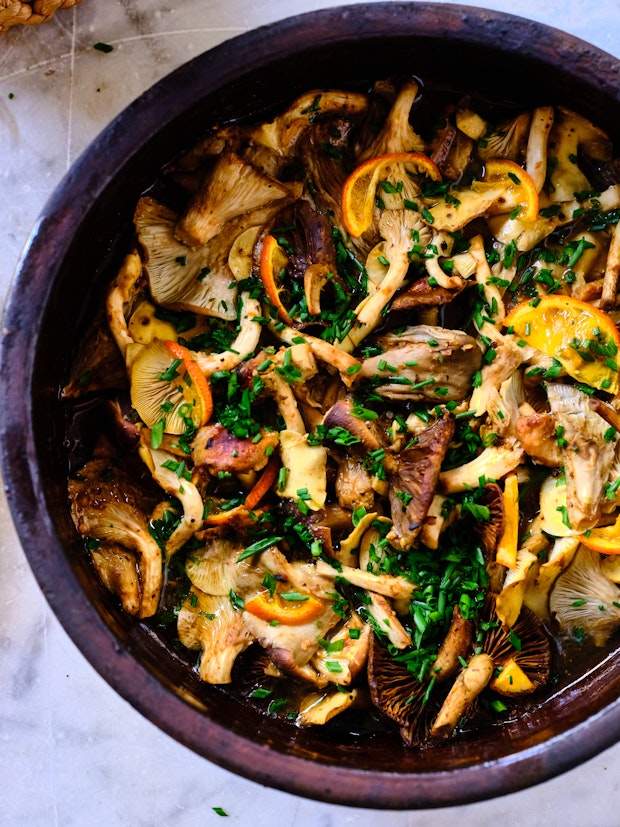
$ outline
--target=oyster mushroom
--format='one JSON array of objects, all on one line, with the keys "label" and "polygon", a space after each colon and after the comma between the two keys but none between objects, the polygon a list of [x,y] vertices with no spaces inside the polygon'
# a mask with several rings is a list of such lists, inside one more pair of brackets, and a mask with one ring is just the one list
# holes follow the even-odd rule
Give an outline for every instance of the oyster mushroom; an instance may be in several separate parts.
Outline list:
[{"label": "oyster mushroom", "polygon": [[484,141],[479,143],[477,149],[479,156],[484,159],[505,158],[520,163],[525,155],[528,136],[530,131],[531,113],[526,111],[518,114],[509,120],[502,122],[490,132],[485,132]]},{"label": "oyster mushroom", "polygon": [[547,395],[556,426],[562,429],[563,444],[560,448],[567,481],[567,497],[568,519],[571,527],[579,531],[584,531],[595,526],[601,514],[601,505],[604,499],[604,490],[614,459],[617,436],[608,437],[608,426],[604,419],[590,408],[588,395],[571,385],[555,383],[547,386]]},{"label": "oyster mushroom", "polygon": [[393,607],[387,599],[383,596],[374,592],[367,592],[367,596],[368,602],[365,607],[369,615],[373,618],[376,630],[386,636],[391,645],[397,649],[405,649],[412,644],[411,636],[401,623]]},{"label": "oyster mushroom", "polygon": [[159,304],[173,308],[194,310],[227,320],[235,320],[236,284],[227,262],[230,246],[241,230],[234,228],[231,238],[219,238],[210,245],[193,249],[176,239],[174,232],[177,221],[177,213],[148,196],[144,196],[138,203],[134,216],[136,231],[145,256],[145,265],[153,298]]},{"label": "oyster mushroom", "polygon": [[377,574],[357,568],[343,565],[336,568],[319,558],[316,563],[316,573],[326,578],[343,580],[354,586],[387,597],[403,599],[410,599],[416,587],[412,582],[399,575]]},{"label": "oyster mushroom", "polygon": [[393,522],[393,527],[387,538],[403,550],[410,549],[417,539],[433,499],[442,463],[455,431],[455,423],[453,417],[443,417],[422,433],[414,446],[406,448],[397,455],[397,469],[388,476],[388,492]]},{"label": "oyster mushroom", "polygon": [[219,157],[215,165],[191,199],[184,212],[176,222],[174,231],[177,238],[190,247],[202,246],[218,235],[226,224],[234,219],[278,202],[291,201],[295,195],[291,188],[272,177],[260,172],[233,152],[227,152]]},{"label": "oyster mushroom", "polygon": [[599,554],[581,545],[567,570],[558,577],[549,600],[550,611],[565,632],[581,637],[583,633],[592,639],[596,646],[603,646],[620,624],[620,589],[605,576],[601,568],[601,559]]},{"label": "oyster mushroom", "polygon": [[516,469],[521,463],[523,456],[523,448],[513,440],[507,439],[503,445],[493,445],[486,448],[475,458],[469,462],[453,469],[442,471],[439,476],[438,489],[440,493],[449,494],[476,488],[481,478],[490,481],[500,479]]},{"label": "oyster mushroom", "polygon": [[132,309],[141,291],[140,281],[142,273],[142,262],[138,253],[132,252],[125,257],[120,269],[109,290],[106,299],[106,312],[109,329],[124,360],[126,360],[127,351],[130,345],[134,344],[134,340],[128,331],[127,319],[131,315]]},{"label": "oyster mushroom", "polygon": [[547,145],[550,131],[554,121],[554,111],[552,106],[541,106],[533,110],[527,144],[525,168],[535,184],[536,190],[540,193],[544,185],[547,173]]},{"label": "oyster mushroom", "polygon": [[140,456],[151,472],[153,478],[162,488],[165,492],[179,500],[183,508],[183,515],[178,525],[166,542],[165,550],[168,558],[181,548],[202,526],[204,510],[204,504],[199,491],[193,483],[183,460],[179,460],[171,454],[161,450],[152,448],[142,436],[139,447]]},{"label": "oyster mushroom", "polygon": [[419,85],[413,80],[409,80],[403,84],[392,106],[384,124],[372,143],[359,154],[358,160],[361,161],[381,155],[400,152],[423,152],[425,147],[422,139],[413,129],[410,122],[410,114],[412,106],[418,95]]},{"label": "oyster mushroom", "polygon": [[189,595],[181,607],[177,620],[177,632],[181,643],[189,649],[201,651],[199,673],[202,680],[211,684],[230,684],[233,667],[237,657],[253,642],[253,636],[243,621],[242,612],[234,608],[229,597],[204,594],[192,586]]},{"label": "oyster mushroom", "polygon": [[551,186],[550,198],[552,202],[572,201],[575,193],[592,189],[591,183],[582,170],[579,164],[580,153],[599,162],[609,161],[612,156],[610,139],[606,133],[582,116],[563,107],[556,107],[554,123],[548,138],[548,154],[553,163],[549,178]]},{"label": "oyster mushroom", "polygon": [[461,401],[469,394],[473,375],[481,366],[482,354],[474,338],[461,331],[423,325],[418,325],[405,328],[397,333],[388,333],[376,339],[384,353],[363,360],[359,378],[384,378],[386,383],[377,385],[376,392],[389,399],[429,400],[434,402]]},{"label": "oyster mushroom", "polygon": [[[143,510],[144,495],[127,474],[105,459],[99,459],[88,462],[69,483],[69,495],[73,521],[81,536],[99,541],[101,547],[98,558],[101,562],[105,547],[110,542],[113,546],[112,554],[117,556],[118,545],[136,554],[138,562],[140,593],[138,616],[144,618],[152,616],[157,610],[162,583],[162,555],[159,547],[149,532],[146,515]],[[116,584],[116,578],[110,573],[106,578],[110,584]]]},{"label": "oyster mushroom", "polygon": [[486,687],[492,678],[494,666],[492,657],[485,653],[480,653],[472,656],[466,665],[458,675],[447,696],[430,730],[431,738],[446,739],[451,736],[460,720],[479,695]]},{"label": "oyster mushroom", "polygon": [[354,682],[366,665],[370,640],[372,633],[370,625],[362,622],[356,613],[352,613],[342,626],[320,640],[321,647],[311,660],[311,664],[320,676],[328,682],[340,686],[349,686]]}]

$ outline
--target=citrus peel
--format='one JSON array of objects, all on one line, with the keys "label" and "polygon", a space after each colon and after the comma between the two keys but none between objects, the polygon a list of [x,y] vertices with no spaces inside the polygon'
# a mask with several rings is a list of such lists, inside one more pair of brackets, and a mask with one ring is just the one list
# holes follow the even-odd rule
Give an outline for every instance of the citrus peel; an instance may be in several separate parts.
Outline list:
[{"label": "citrus peel", "polygon": [[276,309],[280,318],[285,324],[292,325],[293,323],[280,297],[281,289],[278,284],[282,272],[288,263],[288,259],[283,249],[273,235],[269,234],[265,237],[261,250],[259,270],[259,275],[269,301]]},{"label": "citrus peel", "polygon": [[275,592],[271,597],[268,591],[264,591],[245,601],[245,610],[266,621],[280,623],[284,625],[302,625],[318,618],[323,611],[323,605],[320,600],[310,595],[295,595],[298,599],[286,598]]},{"label": "citrus peel", "polygon": [[618,394],[619,386],[617,357],[620,346],[620,334],[610,317],[603,311],[584,301],[568,296],[552,294],[517,305],[504,319],[504,326],[513,330],[516,336],[546,355],[555,358],[572,378],[593,388],[607,391],[614,395]]},{"label": "citrus peel", "polygon": [[399,164],[405,167],[412,167],[415,173],[425,175],[435,181],[441,181],[441,173],[436,164],[427,156],[422,153],[412,152],[400,152],[376,156],[364,162],[353,170],[344,183],[341,196],[343,225],[352,237],[358,237],[368,230],[372,222],[377,187],[386,168]]}]

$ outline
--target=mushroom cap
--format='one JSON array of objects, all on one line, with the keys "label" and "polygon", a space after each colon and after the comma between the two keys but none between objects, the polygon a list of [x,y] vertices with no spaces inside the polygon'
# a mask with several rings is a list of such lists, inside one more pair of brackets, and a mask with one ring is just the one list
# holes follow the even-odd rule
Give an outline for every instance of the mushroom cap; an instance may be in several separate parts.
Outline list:
[{"label": "mushroom cap", "polygon": [[534,691],[548,682],[551,670],[551,648],[549,638],[541,621],[534,612],[526,607],[522,607],[519,617],[509,631],[504,627],[497,616],[494,598],[489,598],[487,614],[491,625],[484,638],[483,650],[492,657],[495,667],[500,667],[514,661],[532,683],[529,691]]}]

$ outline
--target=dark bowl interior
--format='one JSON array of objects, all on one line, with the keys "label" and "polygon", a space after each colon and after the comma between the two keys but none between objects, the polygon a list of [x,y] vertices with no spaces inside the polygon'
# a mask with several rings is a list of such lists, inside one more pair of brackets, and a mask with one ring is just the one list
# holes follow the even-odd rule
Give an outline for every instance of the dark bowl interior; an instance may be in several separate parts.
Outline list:
[{"label": "dark bowl interior", "polygon": [[355,6],[302,15],[230,40],[170,74],[123,112],[84,153],[48,203],[23,257],[5,315],[1,371],[3,472],[14,520],[29,562],[54,612],[88,660],[119,693],[159,727],[209,760],[264,784],[322,800],[369,807],[410,808],[447,805],[500,795],[542,781],[588,758],[615,742],[620,734],[620,662],[612,646],[583,666],[583,677],[559,685],[510,723],[476,732],[454,746],[408,751],[395,733],[369,735],[359,720],[348,726],[300,730],[262,715],[223,690],[201,684],[193,670],[148,627],[125,616],[98,582],[88,564],[70,518],[66,495],[68,458],[65,409],[58,397],[77,339],[128,246],[133,206],[166,161],[199,138],[209,126],[234,118],[261,117],[307,88],[336,86],[366,88],[371,80],[395,74],[413,74],[430,82],[528,106],[549,102],[569,105],[609,131],[618,147],[620,124],[619,61],[560,31],[508,15],[463,6],[392,2]]}]

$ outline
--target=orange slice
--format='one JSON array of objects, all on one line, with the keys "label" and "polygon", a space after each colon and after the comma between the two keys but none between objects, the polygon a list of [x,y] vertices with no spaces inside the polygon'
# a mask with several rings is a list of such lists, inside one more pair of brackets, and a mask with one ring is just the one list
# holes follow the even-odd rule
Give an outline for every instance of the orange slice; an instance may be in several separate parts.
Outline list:
[{"label": "orange slice", "polygon": [[517,336],[543,353],[558,360],[571,377],[592,387],[617,395],[619,390],[618,365],[617,361],[620,344],[620,334],[610,317],[604,312],[588,303],[569,296],[549,295],[544,297],[519,304],[504,318],[504,325],[513,329]]},{"label": "orange slice", "polygon": [[595,551],[608,555],[616,555],[620,554],[620,515],[613,525],[592,529],[585,534],[580,536],[580,540],[583,545]]},{"label": "orange slice", "polygon": [[259,275],[264,287],[266,295],[277,310],[280,318],[285,324],[292,325],[293,323],[289,316],[287,311],[280,298],[281,289],[280,284],[282,274],[288,263],[288,257],[274,236],[269,234],[265,237],[262,248],[260,258]]},{"label": "orange slice", "polygon": [[312,621],[320,616],[323,611],[323,604],[316,598],[310,595],[298,595],[292,592],[291,597],[295,596],[299,599],[288,599],[275,592],[272,598],[266,590],[257,594],[245,602],[245,610],[262,619],[270,622],[275,621],[284,625],[301,625]]},{"label": "orange slice", "polygon": [[386,167],[401,164],[408,170],[416,174],[423,174],[435,181],[441,181],[441,173],[436,164],[424,154],[415,152],[399,152],[386,154],[369,159],[353,170],[344,183],[341,198],[343,223],[348,233],[354,237],[359,237],[371,226],[377,186]]},{"label": "orange slice", "polygon": [[502,187],[504,194],[494,202],[488,210],[488,214],[497,214],[512,213],[515,209],[520,210],[515,217],[522,221],[534,222],[538,218],[539,198],[535,183],[527,171],[513,161],[506,159],[489,159],[485,165],[485,174],[481,180],[473,182],[472,188],[477,191],[488,187],[495,188],[498,184]]},{"label": "orange slice", "polygon": [[186,375],[182,384],[183,394],[187,401],[192,404],[192,421],[197,428],[208,422],[213,412],[213,401],[209,382],[195,361],[191,351],[175,341],[168,340],[163,342],[174,358],[182,360],[178,373]]}]

